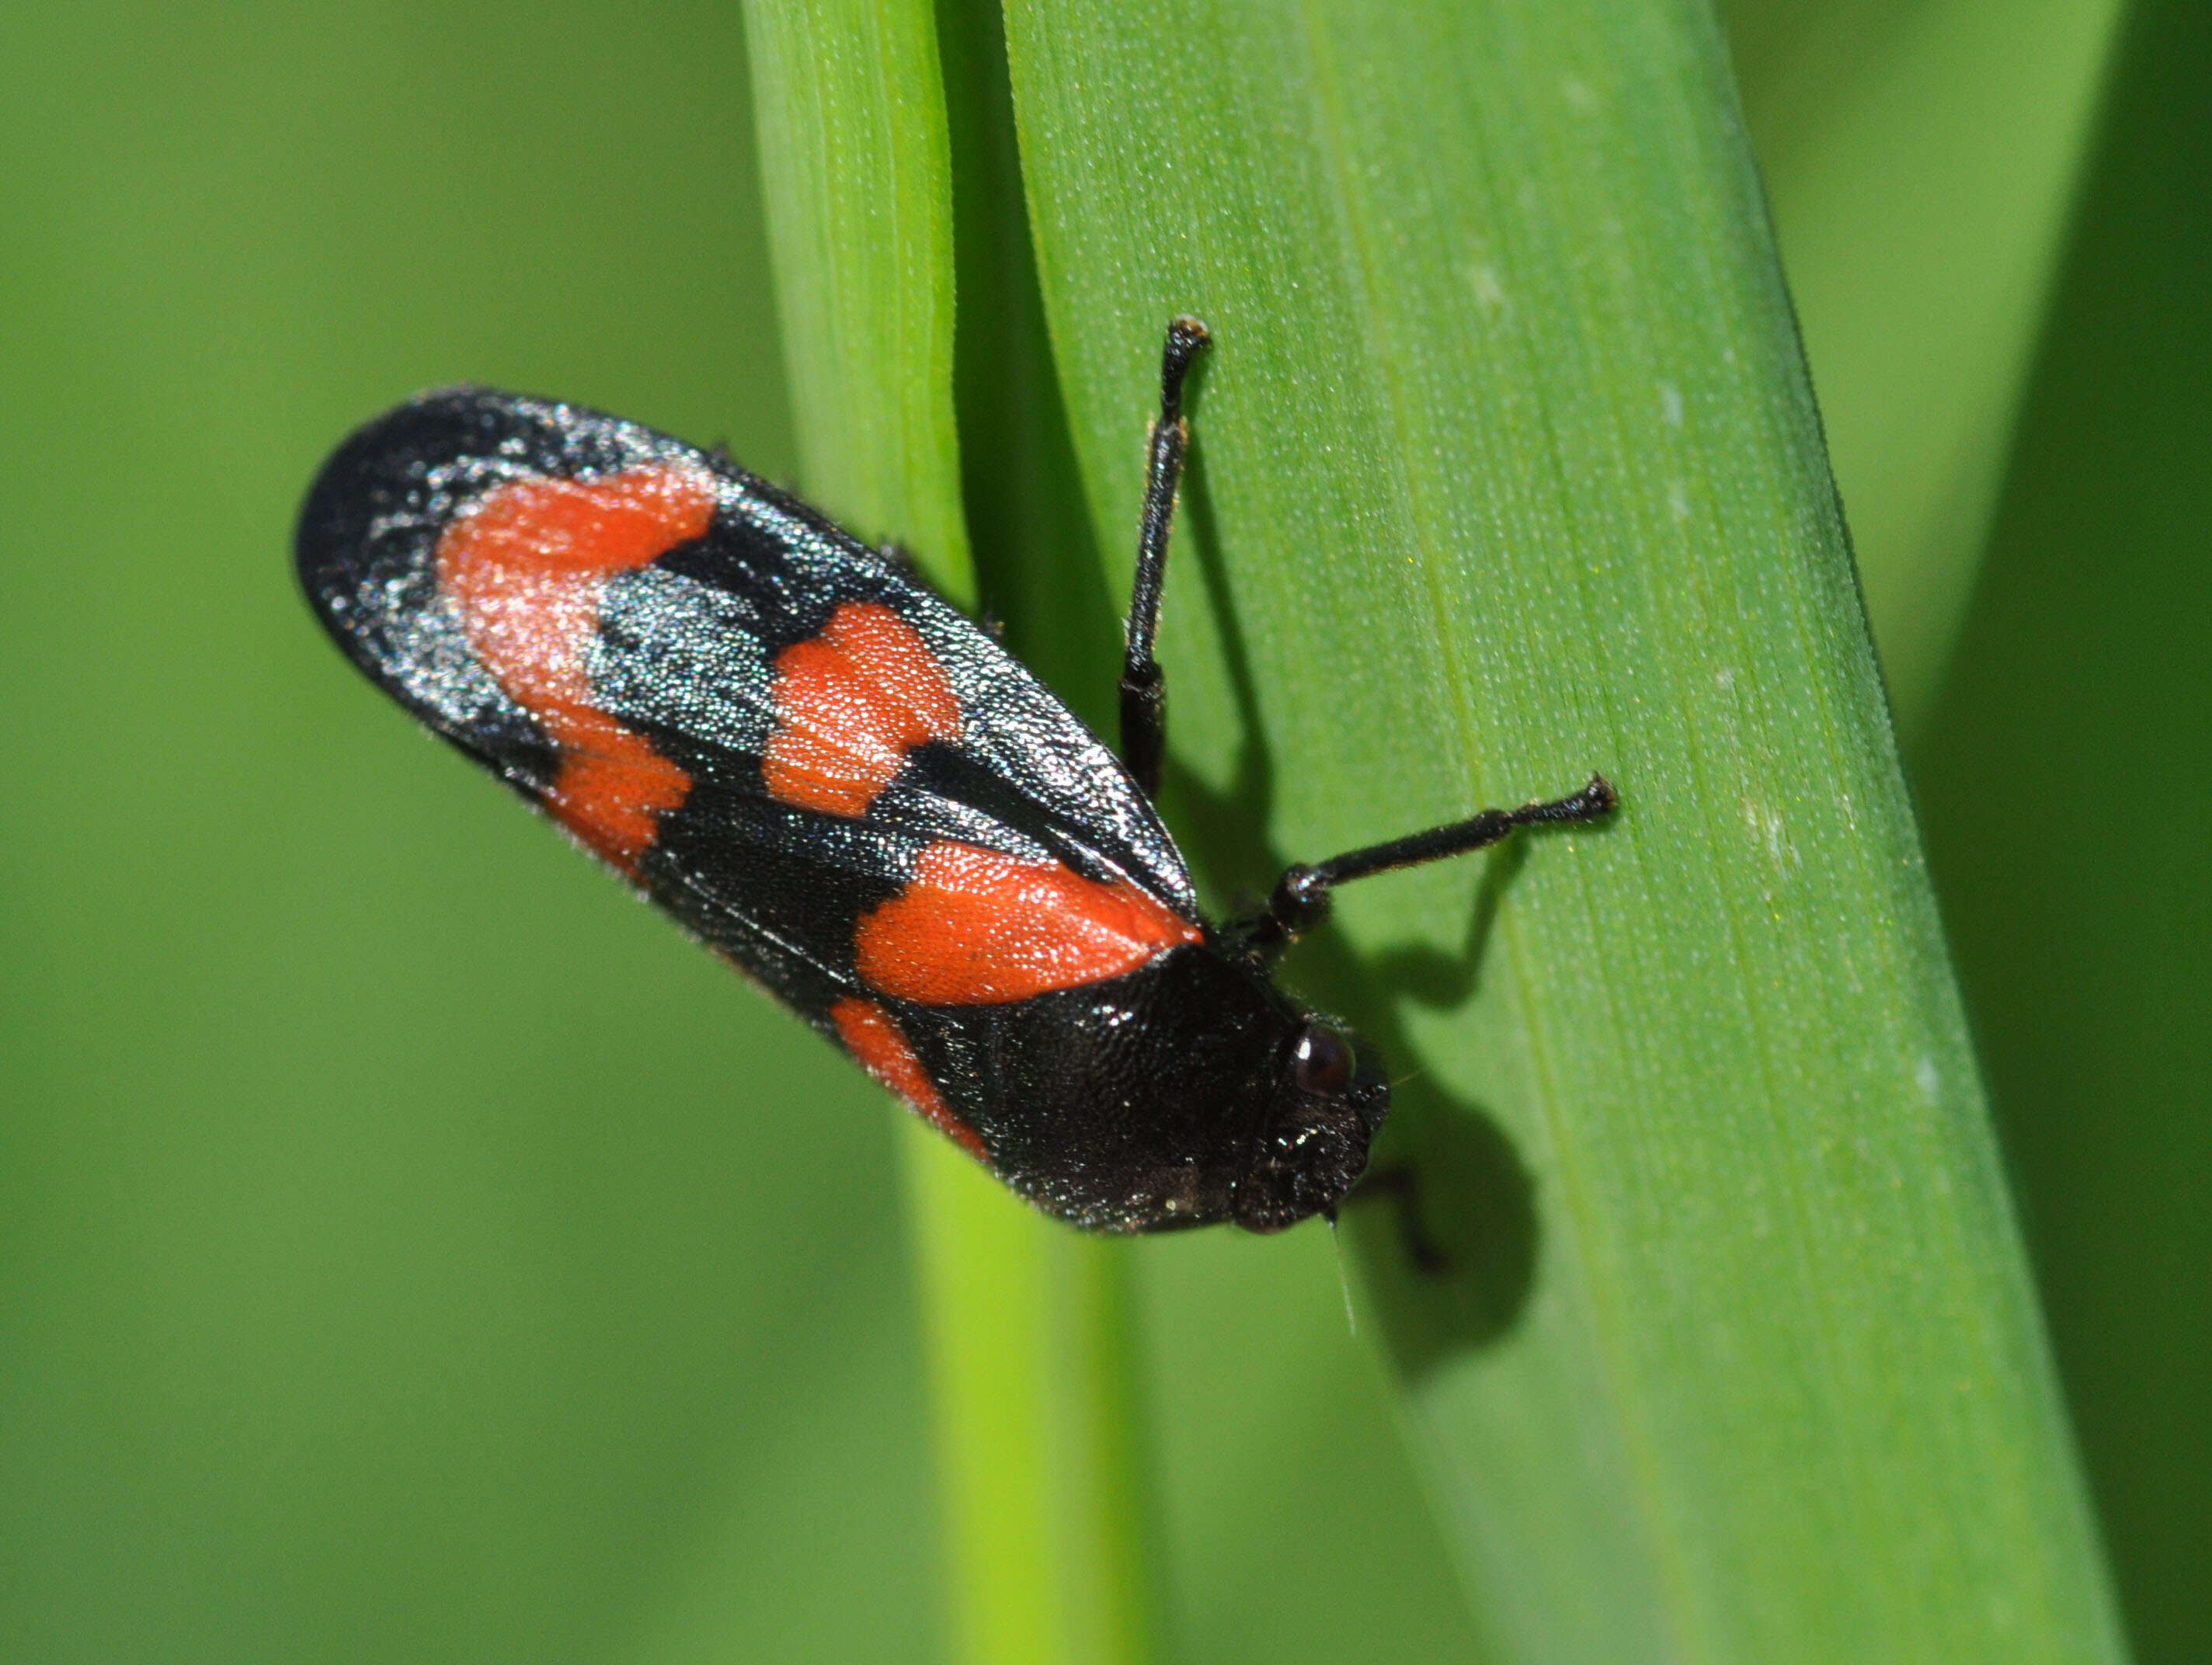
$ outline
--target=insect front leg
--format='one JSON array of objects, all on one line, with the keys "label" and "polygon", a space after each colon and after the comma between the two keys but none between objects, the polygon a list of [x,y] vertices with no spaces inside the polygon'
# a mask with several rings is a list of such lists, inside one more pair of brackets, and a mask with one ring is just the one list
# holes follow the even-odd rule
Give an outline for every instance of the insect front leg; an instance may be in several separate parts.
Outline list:
[{"label": "insect front leg", "polygon": [[1183,314],[1170,323],[1163,351],[1161,414],[1152,430],[1132,599],[1127,619],[1124,665],[1120,682],[1121,751],[1124,764],[1147,798],[1157,797],[1165,734],[1165,678],[1152,654],[1162,597],[1167,547],[1189,433],[1181,409],[1182,386],[1194,360],[1208,345],[1208,333],[1199,319]]},{"label": "insect front leg", "polygon": [[1533,802],[1512,810],[1486,809],[1467,819],[1381,844],[1352,851],[1316,864],[1296,864],[1286,869],[1273,889],[1263,915],[1232,927],[1249,943],[1263,950],[1280,947],[1326,919],[1335,885],[1385,872],[1457,855],[1499,842],[1519,827],[1538,824],[1593,821],[1609,814],[1618,803],[1617,794],[1602,775],[1594,775],[1581,791],[1561,799]]}]

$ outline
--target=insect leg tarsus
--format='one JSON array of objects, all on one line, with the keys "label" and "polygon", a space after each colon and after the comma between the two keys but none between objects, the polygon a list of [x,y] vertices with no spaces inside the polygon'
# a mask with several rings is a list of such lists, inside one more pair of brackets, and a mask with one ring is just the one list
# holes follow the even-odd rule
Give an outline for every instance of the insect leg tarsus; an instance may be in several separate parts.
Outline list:
[{"label": "insect leg tarsus", "polygon": [[1120,681],[1121,750],[1123,763],[1147,797],[1157,796],[1165,733],[1165,678],[1152,654],[1162,598],[1167,546],[1189,433],[1182,409],[1182,386],[1189,368],[1210,340],[1205,325],[1189,315],[1179,315],[1169,324],[1163,351],[1161,412],[1151,432],[1134,580],[1127,628],[1124,665]]},{"label": "insect leg tarsus", "polygon": [[1511,810],[1486,809],[1467,819],[1380,844],[1348,852],[1319,863],[1292,865],[1281,875],[1261,915],[1238,927],[1247,941],[1261,948],[1280,946],[1326,919],[1335,885],[1389,871],[1457,855],[1499,842],[1522,826],[1592,821],[1609,814],[1618,803],[1617,793],[1602,775],[1594,774],[1583,789],[1565,798],[1533,802]]}]

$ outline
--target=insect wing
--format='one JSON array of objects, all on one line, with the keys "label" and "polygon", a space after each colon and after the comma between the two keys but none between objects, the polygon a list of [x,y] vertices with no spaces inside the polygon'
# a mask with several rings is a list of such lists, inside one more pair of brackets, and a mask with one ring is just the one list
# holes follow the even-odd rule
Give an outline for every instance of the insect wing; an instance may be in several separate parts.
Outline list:
[{"label": "insect wing", "polygon": [[463,388],[426,395],[366,428],[340,448],[311,491],[298,534],[302,583],[333,637],[363,671],[439,732],[490,767],[708,941],[867,1060],[838,1003],[880,997],[941,1006],[1001,1002],[1116,972],[1199,933],[1188,874],[1156,815],[1109,752],[990,637],[878,554],[775,488],[662,434],[572,405]]}]

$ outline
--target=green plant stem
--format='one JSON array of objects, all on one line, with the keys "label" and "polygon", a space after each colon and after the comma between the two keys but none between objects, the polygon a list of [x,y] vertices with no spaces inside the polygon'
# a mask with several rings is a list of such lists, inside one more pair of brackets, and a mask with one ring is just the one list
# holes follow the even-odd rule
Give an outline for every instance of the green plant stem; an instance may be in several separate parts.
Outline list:
[{"label": "green plant stem", "polygon": [[950,596],[972,601],[975,576],[959,494],[959,443],[952,401],[953,311],[951,164],[932,8],[915,0],[753,0],[745,11],[770,250],[804,481],[825,507],[864,538],[901,542]]},{"label": "green plant stem", "polygon": [[989,1662],[1138,1662],[1148,1657],[1144,1521],[1133,1435],[1135,1409],[1129,1387],[1126,1245],[1073,1235],[1016,1202],[996,1180],[916,1121],[905,1136],[945,1507],[953,1548],[951,1577],[958,1658]]},{"label": "green plant stem", "polygon": [[1008,47],[1046,310],[1103,548],[1122,549],[1159,330],[1173,311],[1197,310],[1215,330],[1164,639],[1174,708],[1170,815],[1221,889],[1305,858],[1609,773],[1625,798],[1613,824],[1355,888],[1290,974],[1361,1022],[1404,1076],[1387,1160],[1414,1162],[1453,1275],[1419,1276],[1388,1213],[1358,1213],[1352,1231],[1440,1513],[1501,1656],[1518,1660],[2107,1660],[2122,1652],[1922,859],[1790,314],[1710,10],[1688,0],[1409,8],[1380,0],[1177,0],[1146,8],[1012,0]]},{"label": "green plant stem", "polygon": [[[755,0],[746,13],[770,234],[806,489],[864,537],[900,541],[947,594],[972,602],[975,587],[966,526],[954,392],[953,168],[933,9],[914,0]],[[1124,1245],[1079,1239],[1030,1210],[941,1138],[908,1118],[905,1149],[944,1505],[953,1657],[978,1665],[1135,1665],[1148,1656],[1147,1564],[1129,1364]]]}]

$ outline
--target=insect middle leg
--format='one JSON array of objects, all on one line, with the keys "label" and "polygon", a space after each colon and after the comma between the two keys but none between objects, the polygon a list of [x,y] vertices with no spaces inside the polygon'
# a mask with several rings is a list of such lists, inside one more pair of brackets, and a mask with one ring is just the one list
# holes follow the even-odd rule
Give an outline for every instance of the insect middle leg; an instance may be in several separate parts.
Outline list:
[{"label": "insect middle leg", "polygon": [[1167,547],[1189,433],[1181,407],[1183,382],[1194,361],[1209,343],[1205,325],[1194,318],[1182,314],[1170,323],[1163,351],[1161,413],[1152,430],[1132,599],[1127,619],[1124,665],[1119,684],[1121,760],[1147,798],[1157,797],[1165,736],[1165,678],[1152,654],[1161,603]]},{"label": "insect middle leg", "polygon": [[1319,863],[1294,865],[1285,871],[1271,895],[1263,914],[1233,927],[1249,943],[1262,949],[1279,948],[1327,918],[1334,888],[1339,884],[1385,872],[1450,857],[1499,842],[1518,828],[1536,824],[1593,821],[1609,814],[1619,802],[1616,793],[1602,775],[1594,774],[1583,790],[1561,799],[1533,802],[1512,810],[1486,809],[1468,819],[1345,854]]}]

